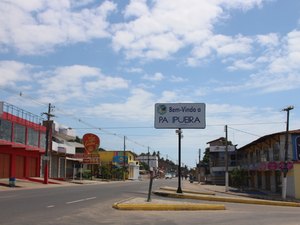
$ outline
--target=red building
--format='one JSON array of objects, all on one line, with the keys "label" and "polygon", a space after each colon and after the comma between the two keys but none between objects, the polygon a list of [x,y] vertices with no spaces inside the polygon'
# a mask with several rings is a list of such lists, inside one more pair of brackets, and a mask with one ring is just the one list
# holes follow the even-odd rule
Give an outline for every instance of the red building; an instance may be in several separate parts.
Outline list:
[{"label": "red building", "polygon": [[0,178],[8,178],[13,181],[16,178],[39,177],[41,168],[41,156],[45,151],[45,145],[46,127],[41,125],[41,118],[31,113],[4,102],[0,102]]}]

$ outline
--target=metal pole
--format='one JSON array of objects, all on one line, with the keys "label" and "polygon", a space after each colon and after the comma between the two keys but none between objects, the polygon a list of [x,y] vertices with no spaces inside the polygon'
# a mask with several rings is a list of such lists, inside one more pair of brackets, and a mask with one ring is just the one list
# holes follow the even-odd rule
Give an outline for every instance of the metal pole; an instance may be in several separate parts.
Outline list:
[{"label": "metal pole", "polygon": [[201,154],[201,150],[199,147],[199,157],[198,162],[199,160],[198,165],[198,183],[200,183],[200,176],[201,178],[200,170],[200,166]]},{"label": "metal pole", "polygon": [[287,180],[288,166],[287,168],[288,160],[288,149],[289,145],[288,141],[289,127],[289,111],[293,109],[294,107],[292,106],[290,106],[282,110],[287,112],[286,130],[285,137],[285,146],[284,163],[284,167],[282,172],[283,172],[282,190],[282,199],[286,200],[287,186]]},{"label": "metal pole", "polygon": [[124,136],[123,151],[123,181],[125,181],[125,160],[126,146],[126,136]]},{"label": "metal pole", "polygon": [[177,193],[182,193],[181,184],[181,134],[182,132],[180,127],[177,131],[176,129],[176,133],[178,133],[178,186]]},{"label": "metal pole", "polygon": [[150,159],[148,158],[150,158],[149,145],[148,147],[147,160],[148,167],[148,171],[150,171]]},{"label": "metal pole", "polygon": [[226,144],[225,153],[225,191],[228,192],[229,188],[229,182],[228,167],[228,128],[226,124],[225,127],[225,146]]}]

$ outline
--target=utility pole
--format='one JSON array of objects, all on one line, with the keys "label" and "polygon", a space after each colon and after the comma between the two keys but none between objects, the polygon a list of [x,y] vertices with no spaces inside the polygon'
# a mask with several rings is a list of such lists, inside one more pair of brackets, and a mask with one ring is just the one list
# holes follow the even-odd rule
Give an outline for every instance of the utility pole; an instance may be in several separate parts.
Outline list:
[{"label": "utility pole", "polygon": [[287,168],[288,160],[288,150],[289,144],[288,140],[289,128],[289,111],[295,108],[293,107],[295,106],[288,106],[288,107],[282,110],[287,112],[286,131],[285,136],[285,146],[284,163],[284,167],[282,172],[283,172],[282,190],[282,199],[284,200],[286,199],[287,187],[287,180],[288,166]]},{"label": "utility pole", "polygon": [[123,149],[123,180],[124,182],[126,178],[125,177],[126,170],[125,172],[126,169],[125,168],[126,163],[125,165],[126,156],[125,158],[126,150],[126,136],[124,136]]},{"label": "utility pole", "polygon": [[53,129],[50,126],[50,118],[55,116],[51,114],[51,112],[54,107],[55,106],[51,106],[51,103],[49,103],[48,108],[48,112],[43,114],[47,115],[46,128],[46,135],[45,139],[46,143],[45,147],[44,164],[44,184],[48,184],[49,168],[49,157],[48,153],[49,149],[49,138],[50,128]]},{"label": "utility pole", "polygon": [[228,167],[228,128],[226,124],[225,127],[225,146],[226,144],[225,149],[225,191],[228,192],[229,188],[229,182]]},{"label": "utility pole", "polygon": [[148,148],[147,159],[148,169],[150,172],[150,158],[149,145]]},{"label": "utility pole", "polygon": [[200,183],[200,178],[201,177],[200,170],[200,166],[201,154],[201,150],[199,147],[199,152],[198,165],[198,183]]}]

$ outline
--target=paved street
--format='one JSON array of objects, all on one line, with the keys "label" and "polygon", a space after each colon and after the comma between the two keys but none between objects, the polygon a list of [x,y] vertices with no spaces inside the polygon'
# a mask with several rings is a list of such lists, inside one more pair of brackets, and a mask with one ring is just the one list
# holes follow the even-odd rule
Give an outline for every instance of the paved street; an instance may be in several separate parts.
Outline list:
[{"label": "paved street", "polygon": [[[142,197],[147,198],[149,180],[141,181],[112,182],[95,184],[77,185],[64,186],[60,187],[39,188],[23,190],[19,189],[0,191],[0,211],[1,225],[5,225],[16,224],[20,225],[43,224],[63,225],[76,224],[84,225],[101,224],[171,224],[209,224],[232,225],[239,224],[248,225],[255,223],[260,225],[269,224],[275,225],[279,224],[292,225],[299,225],[300,217],[299,208],[292,207],[270,206],[264,206],[247,204],[225,203],[226,210],[218,211],[127,211],[117,210],[112,208],[113,203],[132,197]],[[177,187],[177,179],[170,180],[155,180],[153,190],[157,189],[162,186],[170,186]],[[183,181],[183,187],[192,187],[187,181]],[[173,201],[186,201],[195,202],[195,200],[177,199]],[[193,185],[194,189],[201,188],[200,185]],[[204,203],[212,204],[217,202],[210,202],[200,201]],[[152,196],[153,200],[160,197]]]}]

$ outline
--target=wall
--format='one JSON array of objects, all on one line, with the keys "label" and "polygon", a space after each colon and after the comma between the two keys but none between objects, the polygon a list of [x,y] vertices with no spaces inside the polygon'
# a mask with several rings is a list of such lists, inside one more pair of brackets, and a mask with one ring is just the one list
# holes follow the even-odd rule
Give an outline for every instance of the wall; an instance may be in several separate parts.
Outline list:
[{"label": "wall", "polygon": [[295,184],[294,182],[295,188],[295,198],[300,199],[300,164],[294,164],[294,178]]}]

